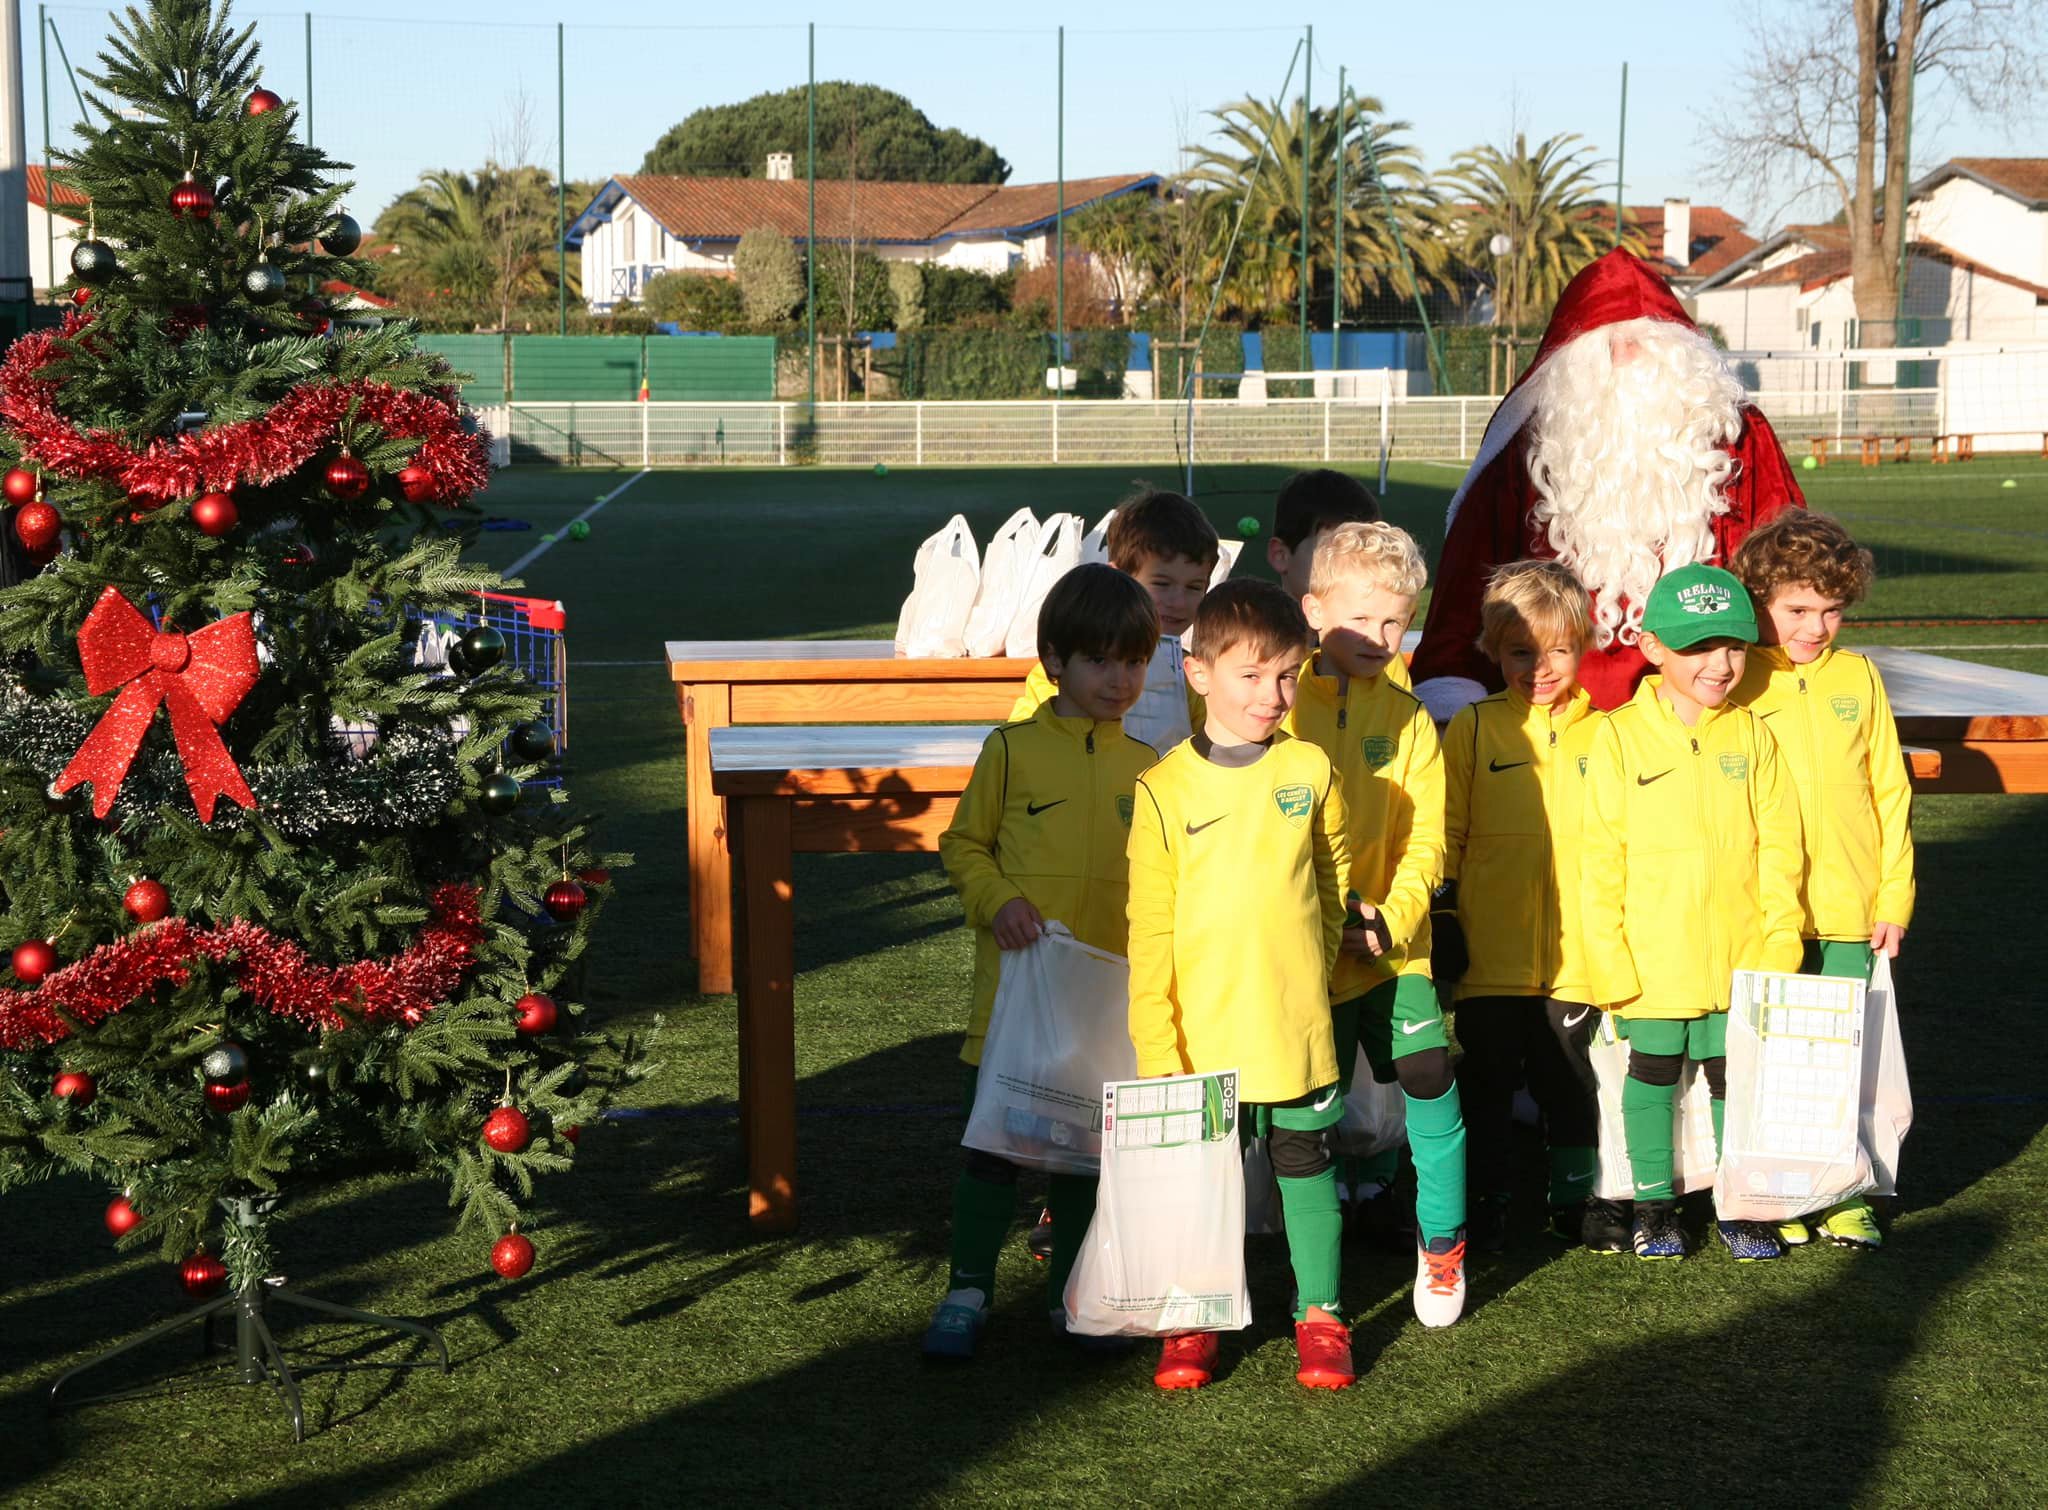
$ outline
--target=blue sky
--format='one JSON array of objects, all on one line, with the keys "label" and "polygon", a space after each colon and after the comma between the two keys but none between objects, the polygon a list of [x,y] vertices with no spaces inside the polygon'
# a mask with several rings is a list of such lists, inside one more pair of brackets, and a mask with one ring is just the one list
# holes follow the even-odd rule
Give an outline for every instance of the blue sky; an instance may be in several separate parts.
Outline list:
[{"label": "blue sky", "polygon": [[[572,179],[632,171],[660,133],[695,108],[804,82],[806,20],[818,22],[818,76],[878,83],[905,93],[935,120],[988,139],[1014,164],[1013,182],[1052,178],[1056,163],[1054,26],[1067,24],[1066,167],[1069,177],[1174,167],[1182,117],[1199,133],[1206,110],[1244,95],[1277,96],[1304,21],[1315,25],[1314,100],[1332,100],[1341,63],[1353,88],[1408,122],[1431,167],[1479,140],[1504,141],[1517,123],[1534,138],[1576,130],[1599,150],[1602,178],[1612,180],[1622,62],[1629,62],[1625,196],[1636,204],[1674,195],[1753,208],[1710,187],[1704,174],[1699,121],[1731,95],[1754,10],[1725,0],[1580,0],[1563,7],[1493,0],[1299,7],[1299,17],[1219,0],[1028,8],[1028,15],[933,0],[665,7],[597,0],[442,0],[430,10],[370,0],[313,0],[312,136],[329,154],[357,165],[355,208],[366,222],[424,169],[480,163],[523,90],[531,109],[536,158],[553,166],[556,104],[555,22],[567,24],[567,167]],[[1915,163],[1929,165],[1951,155],[2032,155],[2040,149],[2025,127],[1948,115],[1931,99],[1916,121]],[[257,0],[236,13],[258,25],[269,84],[294,100],[306,94],[305,13]],[[54,4],[50,11],[75,68],[85,69],[106,31],[105,8]],[[43,137],[34,5],[24,5],[24,65],[31,157],[40,161]],[[51,135],[61,143],[79,111],[51,46]]]}]

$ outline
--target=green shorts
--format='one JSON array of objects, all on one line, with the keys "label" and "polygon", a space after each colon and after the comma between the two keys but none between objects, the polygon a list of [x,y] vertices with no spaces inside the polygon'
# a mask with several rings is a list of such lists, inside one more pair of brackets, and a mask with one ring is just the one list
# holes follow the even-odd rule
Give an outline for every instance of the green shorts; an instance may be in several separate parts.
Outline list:
[{"label": "green shorts", "polygon": [[1617,1032],[1635,1048],[1652,1055],[1683,1055],[1697,1062],[1726,1056],[1727,1013],[1716,1012],[1685,1019],[1636,1018],[1616,1017]]},{"label": "green shorts", "polygon": [[1810,939],[1805,942],[1802,969],[1804,973],[1840,978],[1860,979],[1868,982],[1874,962],[1874,953],[1867,941]]},{"label": "green shorts", "polygon": [[1256,1138],[1268,1136],[1274,1128],[1302,1132],[1319,1132],[1335,1126],[1342,1120],[1344,1109],[1343,1088],[1335,1083],[1289,1101],[1280,1103],[1245,1103],[1241,1105],[1241,1127],[1247,1137]]},{"label": "green shorts", "polygon": [[1358,1048],[1363,1048],[1377,1083],[1386,1084],[1395,1081],[1394,1061],[1431,1048],[1448,1049],[1442,1006],[1431,978],[1407,973],[1381,983],[1362,996],[1333,1006],[1333,1025],[1342,1087],[1348,1091]]}]

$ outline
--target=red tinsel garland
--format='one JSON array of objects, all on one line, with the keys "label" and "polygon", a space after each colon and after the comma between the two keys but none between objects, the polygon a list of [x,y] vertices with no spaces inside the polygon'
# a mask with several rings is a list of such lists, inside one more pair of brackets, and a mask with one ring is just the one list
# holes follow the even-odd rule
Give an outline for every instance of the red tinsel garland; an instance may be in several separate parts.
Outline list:
[{"label": "red tinsel garland", "polygon": [[337,443],[337,425],[351,414],[378,427],[388,437],[423,441],[410,464],[430,475],[432,499],[453,506],[479,489],[489,479],[484,440],[462,428],[459,404],[452,391],[407,392],[370,380],[347,383],[310,382],[291,389],[259,418],[155,440],[139,452],[106,430],[82,431],[56,410],[57,384],[38,375],[58,354],[57,343],[84,326],[68,318],[64,331],[36,331],[16,341],[0,364],[0,415],[21,435],[24,464],[68,479],[110,479],[137,503],[151,507],[240,484],[267,485],[293,472]]},{"label": "red tinsel garland", "polygon": [[447,883],[429,897],[431,918],[415,944],[393,958],[326,967],[311,960],[300,946],[244,919],[201,930],[182,919],[167,919],[97,948],[80,960],[48,974],[34,991],[0,990],[0,1047],[17,1051],[63,1041],[73,1028],[56,1009],[89,1028],[128,1007],[161,983],[185,984],[195,964],[235,962],[237,983],[258,1003],[311,1029],[339,1029],[354,1021],[398,1021],[414,1027],[456,988],[482,935],[476,887]]}]

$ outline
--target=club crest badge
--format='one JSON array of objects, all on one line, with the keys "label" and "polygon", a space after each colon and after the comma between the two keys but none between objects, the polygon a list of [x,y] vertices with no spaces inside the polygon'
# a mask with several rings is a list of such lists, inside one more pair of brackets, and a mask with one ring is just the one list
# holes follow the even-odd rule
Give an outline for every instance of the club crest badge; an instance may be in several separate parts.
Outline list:
[{"label": "club crest badge", "polygon": [[1314,791],[1309,785],[1295,784],[1275,789],[1273,795],[1276,806],[1283,817],[1294,826],[1299,827],[1305,824],[1314,806]]},{"label": "club crest badge", "polygon": [[1747,756],[1739,753],[1724,753],[1718,757],[1718,765],[1724,777],[1732,782],[1740,782],[1746,780],[1749,769],[1749,761]]},{"label": "club crest badge", "polygon": [[1396,742],[1392,737],[1384,735],[1370,735],[1362,737],[1361,746],[1363,757],[1369,770],[1378,771],[1392,760],[1396,752]]}]

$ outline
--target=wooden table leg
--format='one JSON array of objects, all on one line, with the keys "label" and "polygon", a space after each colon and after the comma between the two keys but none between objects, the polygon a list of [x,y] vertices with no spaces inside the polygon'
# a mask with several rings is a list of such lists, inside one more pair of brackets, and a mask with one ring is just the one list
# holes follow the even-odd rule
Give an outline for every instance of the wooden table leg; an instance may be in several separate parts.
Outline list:
[{"label": "wooden table leg", "polygon": [[734,990],[732,961],[731,858],[726,801],[712,792],[710,733],[731,723],[731,688],[725,683],[678,685],[677,693],[686,727],[686,793],[692,946],[698,966],[698,990],[706,994],[724,994]]},{"label": "wooden table leg", "polygon": [[796,1084],[794,1038],[794,967],[792,805],[788,798],[745,798],[728,804],[733,818],[740,1048],[740,1115],[748,1168],[750,1221],[761,1231],[787,1232],[796,1227]]}]

